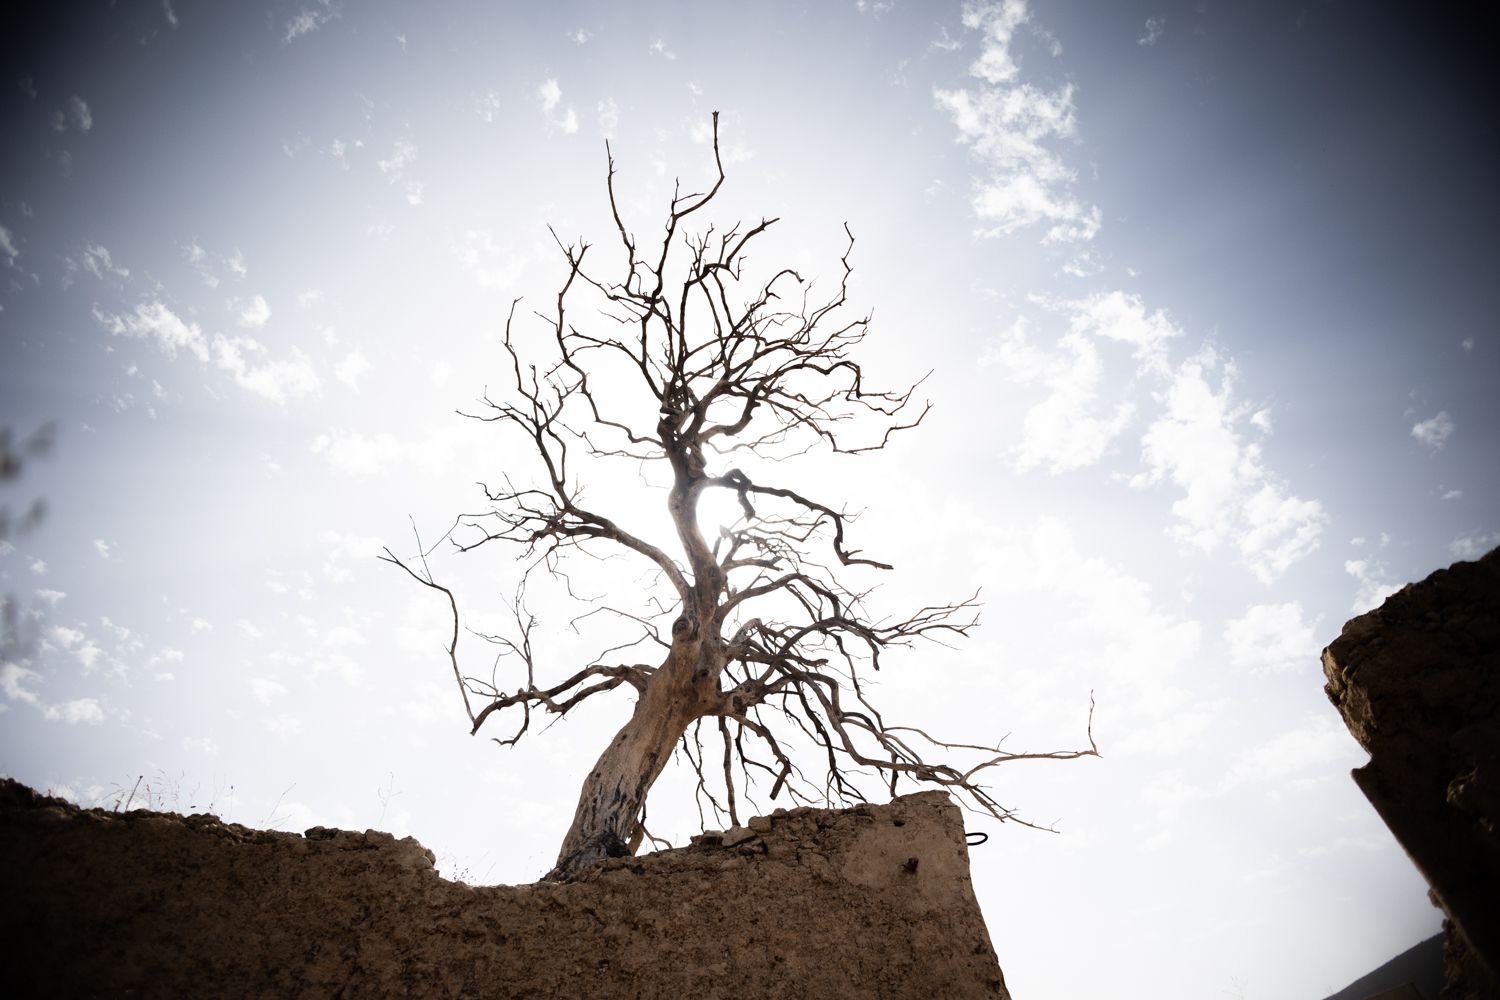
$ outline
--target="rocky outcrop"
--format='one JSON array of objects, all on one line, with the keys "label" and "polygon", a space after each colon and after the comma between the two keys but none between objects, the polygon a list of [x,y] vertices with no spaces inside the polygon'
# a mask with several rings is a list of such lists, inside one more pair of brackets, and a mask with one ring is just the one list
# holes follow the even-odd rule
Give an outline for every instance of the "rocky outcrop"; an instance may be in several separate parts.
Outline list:
[{"label": "rocky outcrop", "polygon": [[1431,885],[1433,898],[1446,914],[1449,981],[1442,1000],[1475,1000],[1500,996],[1500,913],[1500,801],[1500,549],[1475,562],[1458,563],[1398,592],[1380,608],[1350,621],[1323,654],[1326,691],[1356,739],[1371,755],[1370,763],[1352,772],[1355,780]]},{"label": "rocky outcrop", "polygon": [[743,829],[700,837],[689,847],[603,863],[572,883],[477,887],[444,880],[434,870],[432,853],[410,838],[315,828],[301,835],[247,829],[209,816],[82,810],[9,781],[0,786],[0,853],[4,866],[0,935],[12,957],[0,965],[0,995],[76,997],[462,997],[715,998],[774,997],[1009,998],[970,883],[961,813],[941,792],[927,792],[842,811],[795,809],[756,819]]}]

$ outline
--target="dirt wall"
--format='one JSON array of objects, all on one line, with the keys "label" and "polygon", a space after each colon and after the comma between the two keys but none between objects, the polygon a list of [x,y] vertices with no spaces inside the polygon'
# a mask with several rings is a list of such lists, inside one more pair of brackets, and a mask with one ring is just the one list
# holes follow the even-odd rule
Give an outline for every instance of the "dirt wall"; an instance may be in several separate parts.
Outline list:
[{"label": "dirt wall", "polygon": [[573,883],[474,888],[439,877],[430,852],[413,839],[315,828],[302,835],[252,830],[204,816],[78,809],[13,782],[0,783],[0,936],[12,956],[0,965],[0,995],[76,997],[453,997],[730,998],[768,997],[1009,998],[972,889],[960,811],[941,793],[928,792],[843,811],[794,810],[751,821],[747,828],[698,838],[690,847],[608,862]]}]

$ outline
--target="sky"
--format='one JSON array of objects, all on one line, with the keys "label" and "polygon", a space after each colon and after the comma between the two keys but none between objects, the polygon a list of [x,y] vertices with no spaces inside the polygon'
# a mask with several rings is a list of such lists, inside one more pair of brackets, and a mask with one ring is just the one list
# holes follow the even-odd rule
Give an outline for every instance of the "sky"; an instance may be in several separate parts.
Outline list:
[{"label": "sky", "polygon": [[[897,567],[876,596],[880,607],[981,593],[983,626],[959,646],[912,648],[886,662],[873,697],[902,721],[1014,750],[1067,749],[1085,742],[1091,695],[1101,759],[1013,764],[992,773],[994,795],[1052,834],[971,816],[973,883],[1010,988],[1026,1000],[1120,997],[1317,1000],[1439,929],[1422,880],[1347,775],[1366,758],[1323,695],[1319,653],[1347,621],[1411,580],[1500,544],[1500,400],[1492,285],[1500,258],[1500,161],[1486,58],[1497,32],[1454,5],[1031,0],[560,4],[121,1],[12,5],[0,27],[0,417],[14,448],[50,425],[53,442],[1,485],[0,586],[19,616],[0,653],[0,772],[89,806],[146,805],[290,831],[319,824],[418,836],[448,875],[485,883],[528,883],[550,868],[586,769],[631,708],[623,692],[509,748],[470,734],[447,661],[442,600],[375,558],[384,545],[407,555],[482,501],[476,482],[532,468],[518,442],[455,414],[504,379],[500,333],[512,299],[545,310],[565,271],[556,242],[613,238],[604,180],[609,139],[627,225],[654,234],[676,177],[691,191],[712,180],[709,117],[719,111],[727,181],[712,220],[777,218],[760,260],[836,281],[846,221],[854,235],[852,299],[874,316],[863,359],[882,385],[921,378],[932,415],[878,456],[788,464],[787,485],[862,512],[852,544]],[[521,568],[509,553],[435,554],[475,631],[499,629]],[[554,588],[537,589],[539,668],[561,679],[593,655]],[[685,774],[671,769],[651,798],[652,830],[680,843],[701,827]],[[665,524],[658,487],[601,470],[598,496],[648,533]],[[640,578],[611,564],[582,576],[602,597]],[[467,633],[460,653],[478,674],[493,655]]]}]

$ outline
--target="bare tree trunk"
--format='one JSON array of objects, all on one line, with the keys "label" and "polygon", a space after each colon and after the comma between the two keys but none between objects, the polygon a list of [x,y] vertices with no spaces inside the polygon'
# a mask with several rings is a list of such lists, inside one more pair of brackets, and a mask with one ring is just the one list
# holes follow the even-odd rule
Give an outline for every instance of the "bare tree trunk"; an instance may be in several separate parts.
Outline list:
[{"label": "bare tree trunk", "polygon": [[708,661],[696,639],[675,645],[662,667],[652,676],[631,717],[611,741],[585,779],[571,827],[565,837],[555,865],[544,880],[563,881],[601,859],[629,856],[646,797],[690,724],[717,703],[718,670]]}]

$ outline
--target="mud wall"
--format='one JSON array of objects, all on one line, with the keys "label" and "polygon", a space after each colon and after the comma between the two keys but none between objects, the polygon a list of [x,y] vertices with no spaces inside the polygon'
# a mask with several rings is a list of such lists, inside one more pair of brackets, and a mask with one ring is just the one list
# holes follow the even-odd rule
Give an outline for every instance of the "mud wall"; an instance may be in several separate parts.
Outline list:
[{"label": "mud wall", "polygon": [[190,997],[454,997],[723,998],[770,997],[1009,998],[971,886],[961,814],[942,793],[929,792],[844,811],[792,810],[753,820],[747,828],[698,838],[690,847],[608,862],[573,883],[473,888],[438,876],[432,853],[410,838],[314,828],[304,836],[247,829],[206,816],[85,811],[7,781],[0,786],[0,935],[11,957],[0,965],[0,996]]},{"label": "mud wall", "polygon": [[1391,596],[1381,608],[1351,620],[1323,655],[1326,691],[1355,738],[1372,755],[1369,764],[1352,772],[1356,781],[1432,887],[1434,900],[1446,913],[1449,984],[1442,994],[1444,1000],[1496,997],[1500,975],[1500,806],[1500,549],[1475,562],[1461,562]]}]

